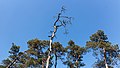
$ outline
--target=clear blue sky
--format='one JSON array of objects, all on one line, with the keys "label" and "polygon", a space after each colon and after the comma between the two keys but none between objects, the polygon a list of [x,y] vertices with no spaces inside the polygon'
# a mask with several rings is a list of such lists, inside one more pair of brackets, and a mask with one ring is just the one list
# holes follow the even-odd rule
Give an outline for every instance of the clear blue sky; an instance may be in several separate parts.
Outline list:
[{"label": "clear blue sky", "polygon": [[[58,13],[62,5],[63,5],[67,8],[66,13],[66,15],[74,17],[74,19],[72,22],[73,24],[68,27],[69,31],[69,33],[67,36],[62,33],[64,32],[62,28],[58,30],[57,37],[54,41],[58,41],[62,43],[63,45],[67,45],[67,42],[71,39],[73,40],[78,44],[82,46],[85,46],[86,41],[90,40],[89,39],[89,36],[94,33],[98,30],[101,29],[105,31],[105,32],[108,36],[110,41],[114,44],[120,44],[120,0],[0,0],[0,47],[0,62],[8,57],[8,52],[11,46],[12,41],[13,42],[17,45],[20,45],[21,47],[21,51],[27,49],[27,41],[32,39],[37,38],[43,40],[43,39],[48,40],[49,40],[48,36],[49,34],[50,36],[49,31],[52,30],[52,26],[55,19],[52,17],[54,16]],[[87,54],[84,59],[84,61],[86,64],[87,65],[83,68],[92,68],[93,61],[94,61],[92,56],[90,56]],[[58,63],[58,68],[62,68],[60,63],[59,65]]]}]

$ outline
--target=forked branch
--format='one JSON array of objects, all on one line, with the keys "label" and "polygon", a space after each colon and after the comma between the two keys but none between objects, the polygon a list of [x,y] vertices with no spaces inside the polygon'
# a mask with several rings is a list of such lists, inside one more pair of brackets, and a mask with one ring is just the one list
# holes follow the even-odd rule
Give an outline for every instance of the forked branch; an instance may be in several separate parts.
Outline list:
[{"label": "forked branch", "polygon": [[51,49],[52,45],[53,42],[52,42],[55,36],[58,29],[58,28],[64,26],[65,28],[67,24],[71,23],[71,17],[63,16],[61,16],[64,11],[65,11],[64,7],[63,6],[60,13],[58,13],[57,18],[54,23],[54,27],[53,25],[54,29],[52,32],[52,35],[48,37],[50,37],[49,50],[47,61],[46,68],[50,67],[49,66],[49,62],[51,57],[52,47]]}]

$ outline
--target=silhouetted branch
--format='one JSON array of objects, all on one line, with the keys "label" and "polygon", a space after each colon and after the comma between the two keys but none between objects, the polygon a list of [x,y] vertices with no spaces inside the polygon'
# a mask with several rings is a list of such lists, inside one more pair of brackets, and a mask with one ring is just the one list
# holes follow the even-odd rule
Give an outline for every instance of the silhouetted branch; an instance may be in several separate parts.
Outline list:
[{"label": "silhouetted branch", "polygon": [[[50,67],[49,66],[49,60],[50,62],[52,47],[51,49],[52,46],[52,42],[55,36],[56,36],[56,31],[57,33],[58,28],[64,26],[64,27],[70,22],[71,24],[71,17],[63,16],[61,16],[62,14],[65,10],[64,6],[63,8],[62,6],[61,11],[62,12],[58,13],[57,18],[54,23],[54,27],[53,25],[54,29],[52,32],[52,35],[48,37],[50,37],[50,40],[49,47],[50,45],[49,50],[47,61],[46,68]],[[67,19],[67,20],[66,21],[66,19]]]}]

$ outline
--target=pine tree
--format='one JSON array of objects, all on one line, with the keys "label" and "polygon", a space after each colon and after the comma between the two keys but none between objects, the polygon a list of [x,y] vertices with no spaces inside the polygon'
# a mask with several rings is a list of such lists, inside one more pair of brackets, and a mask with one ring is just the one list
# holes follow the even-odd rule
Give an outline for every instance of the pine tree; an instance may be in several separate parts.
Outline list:
[{"label": "pine tree", "polygon": [[13,43],[12,42],[12,47],[11,47],[9,52],[10,54],[9,58],[8,58],[5,60],[3,60],[3,63],[6,68],[12,68],[10,67],[14,68],[17,68],[17,64],[16,66],[18,58],[18,57],[20,46],[18,46]]},{"label": "pine tree", "polygon": [[66,48],[66,52],[67,56],[66,61],[63,63],[66,65],[70,68],[79,68],[83,66],[85,66],[85,64],[81,61],[83,61],[82,58],[83,58],[83,54],[86,52],[86,48],[82,47],[81,47],[77,45],[71,40],[67,43],[69,44]]},{"label": "pine tree", "polygon": [[[28,50],[26,52],[29,57],[27,63],[29,68],[30,67],[39,67],[44,68],[46,66],[46,62],[48,51],[48,49],[49,41],[45,40],[32,39],[34,40],[30,40],[26,43],[28,43]],[[51,65],[52,67],[52,62]]]},{"label": "pine tree", "polygon": [[113,65],[117,63],[116,59],[118,59],[120,49],[119,51],[119,49],[118,45],[112,45],[108,40],[107,34],[106,36],[104,33],[104,31],[100,30],[99,30],[91,36],[90,37],[90,41],[87,41],[87,42],[86,46],[90,49],[94,50],[93,51],[94,56],[98,59],[95,65],[95,68],[106,68],[113,67]]}]

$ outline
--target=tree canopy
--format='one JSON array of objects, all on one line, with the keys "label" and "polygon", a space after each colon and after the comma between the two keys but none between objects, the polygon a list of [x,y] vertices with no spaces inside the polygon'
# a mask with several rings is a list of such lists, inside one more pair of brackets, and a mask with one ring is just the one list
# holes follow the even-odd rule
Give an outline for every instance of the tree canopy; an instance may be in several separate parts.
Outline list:
[{"label": "tree canopy", "polygon": [[[96,58],[96,62],[93,64],[93,68],[115,68],[113,67],[119,65],[120,59],[120,49],[118,44],[112,44],[108,39],[107,35],[102,30],[98,30],[98,31],[90,36],[90,40],[86,42],[86,46],[83,47],[83,46],[75,44],[76,43],[72,40],[69,41],[67,46],[64,45],[59,42],[56,42],[52,43],[52,49],[51,56],[49,64],[49,68],[53,68],[51,67],[57,68],[58,63],[58,59],[59,60],[65,65],[69,68],[80,68],[86,65],[83,60],[84,55],[86,55],[86,53],[90,53],[91,50],[93,52],[93,56]],[[10,55],[4,60],[2,62],[3,65],[0,65],[0,68],[45,68],[47,63],[47,61],[49,50],[49,45],[50,41],[46,40],[40,40],[36,38],[36,39],[29,40],[27,43],[28,45],[28,50],[27,48],[24,52],[20,52],[20,46],[16,45],[13,43],[12,42],[12,46],[9,51]],[[87,61],[86,59],[85,61]]]}]

